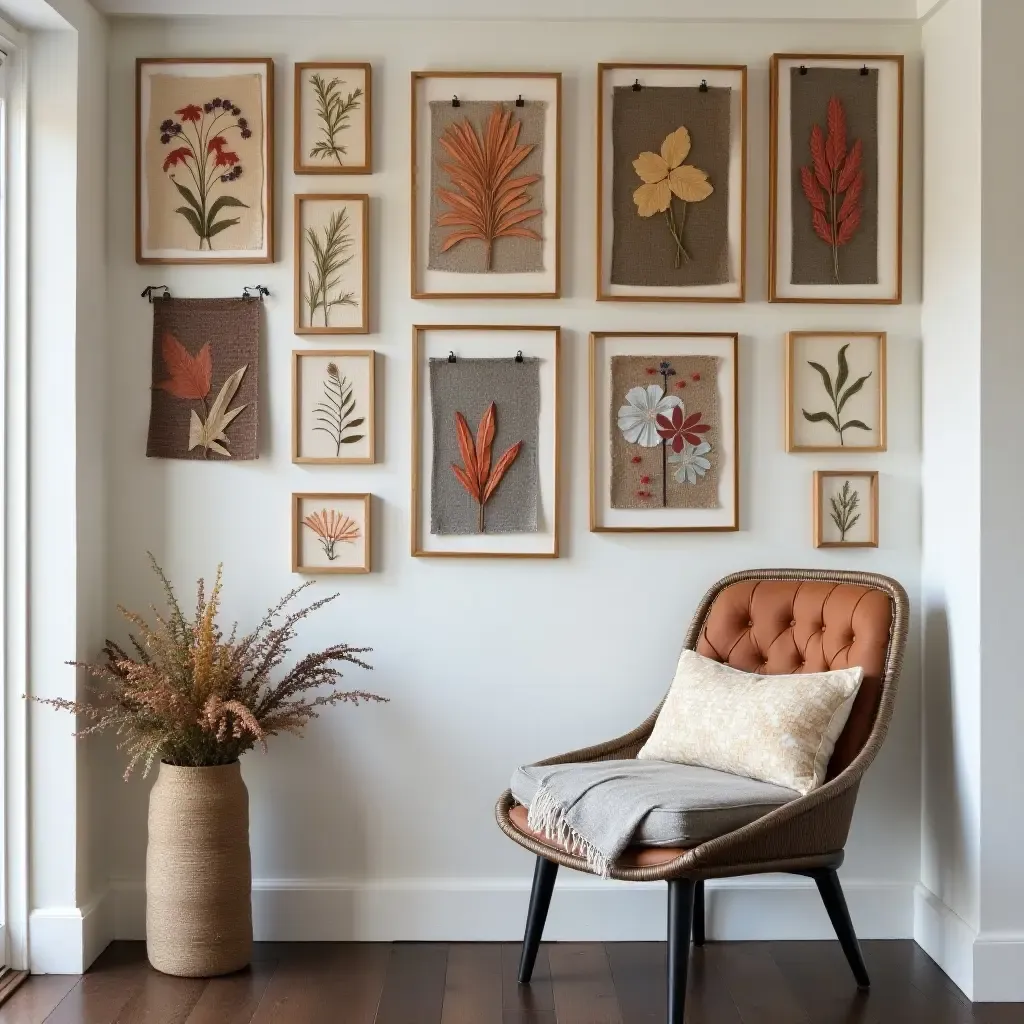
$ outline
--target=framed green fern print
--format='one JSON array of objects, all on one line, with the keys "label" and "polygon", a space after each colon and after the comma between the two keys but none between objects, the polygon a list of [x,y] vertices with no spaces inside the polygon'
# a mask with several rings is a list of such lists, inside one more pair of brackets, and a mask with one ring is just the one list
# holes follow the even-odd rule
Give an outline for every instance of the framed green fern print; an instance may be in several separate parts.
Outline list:
[{"label": "framed green fern print", "polygon": [[295,64],[294,97],[294,151],[293,166],[295,174],[369,174],[372,170],[372,72],[370,63],[313,62]]}]

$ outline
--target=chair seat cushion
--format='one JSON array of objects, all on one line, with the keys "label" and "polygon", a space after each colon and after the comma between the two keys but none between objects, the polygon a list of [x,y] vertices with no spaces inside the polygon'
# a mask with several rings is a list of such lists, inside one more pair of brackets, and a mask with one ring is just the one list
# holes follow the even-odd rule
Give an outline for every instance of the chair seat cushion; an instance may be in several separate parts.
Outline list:
[{"label": "chair seat cushion", "polygon": [[[673,803],[651,810],[641,822],[634,834],[633,843],[640,846],[669,847],[689,847],[729,833],[757,819],[800,795],[794,790],[707,768],[681,764],[670,766],[677,781]],[[517,770],[512,779],[512,792],[517,801],[528,807],[536,794],[544,768],[528,766]],[[630,758],[624,765],[637,763]],[[610,766],[616,762],[603,762]]]}]

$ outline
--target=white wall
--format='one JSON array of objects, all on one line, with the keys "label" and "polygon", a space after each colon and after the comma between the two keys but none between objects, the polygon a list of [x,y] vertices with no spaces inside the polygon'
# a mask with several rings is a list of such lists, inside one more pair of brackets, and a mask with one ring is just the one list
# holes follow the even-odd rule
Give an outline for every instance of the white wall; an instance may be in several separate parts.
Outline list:
[{"label": "white wall", "polygon": [[[648,713],[667,685],[690,614],[709,583],[731,570],[764,565],[849,566],[892,574],[906,584],[917,607],[920,560],[920,242],[921,69],[916,25],[643,24],[624,41],[622,24],[450,24],[234,19],[223,21],[116,21],[111,34],[109,96],[108,480],[107,561],[110,599],[140,609],[159,596],[144,556],[151,549],[186,595],[196,577],[226,563],[226,616],[249,624],[298,579],[289,573],[289,497],[295,490],[367,490],[379,498],[373,575],[315,584],[313,596],[340,590],[342,599],[302,629],[304,649],[343,639],[375,647],[373,676],[348,678],[392,697],[389,706],[332,712],[313,724],[303,742],[285,737],[243,761],[251,796],[257,932],[262,937],[513,937],[521,933],[531,859],[497,831],[491,807],[517,764],[630,729]],[[748,303],[734,306],[597,304],[593,298],[596,63],[623,59],[749,63]],[[566,523],[562,558],[554,562],[413,561],[409,551],[410,324],[433,322],[561,324],[566,330],[564,414]],[[559,68],[564,74],[564,299],[557,302],[413,302],[409,297],[409,72],[415,68]],[[905,304],[894,308],[767,305],[767,62],[772,51],[822,49],[907,52]],[[718,536],[599,536],[588,533],[586,332],[594,330],[736,330],[741,332],[742,533]],[[137,55],[273,55],[277,73],[278,264],[263,268],[137,267],[133,261],[133,73]],[[306,344],[292,335],[291,194],[324,189],[370,192],[377,333],[351,342],[379,349],[383,367],[379,466],[338,469],[290,464],[290,351]],[[144,459],[149,400],[151,313],[138,294],[149,283],[167,283],[176,295],[235,295],[248,283],[269,285],[262,377],[260,462],[232,466]],[[797,328],[888,330],[890,452],[844,460],[786,455],[783,448],[783,334]],[[919,639],[915,619],[893,732],[862,789],[843,874],[862,935],[908,935],[919,862]],[[321,58],[367,59],[374,63],[375,175],[327,181],[292,177],[291,62]],[[839,463],[881,470],[881,546],[877,551],[817,552],[811,545],[811,471]],[[554,900],[550,937],[660,937],[664,931],[662,893],[565,878],[564,885],[594,886]],[[826,935],[829,925],[813,891],[796,895],[765,879],[720,890],[710,909],[712,933]],[[117,809],[113,858],[118,934],[140,934],[148,784],[136,779],[109,794]]]}]

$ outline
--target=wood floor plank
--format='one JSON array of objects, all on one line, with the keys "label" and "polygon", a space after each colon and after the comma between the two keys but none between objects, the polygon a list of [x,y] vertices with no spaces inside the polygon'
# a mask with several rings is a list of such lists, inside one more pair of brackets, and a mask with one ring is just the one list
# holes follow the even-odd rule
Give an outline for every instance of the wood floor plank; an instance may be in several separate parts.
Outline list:
[{"label": "wood floor plank", "polygon": [[502,964],[502,1005],[508,1018],[511,1011],[519,1011],[521,1016],[525,1014],[554,1016],[554,1006],[548,950],[550,946],[542,943],[538,952],[530,985],[520,985],[518,981],[518,970],[522,947],[520,943],[504,943],[501,948]]},{"label": "wood floor plank", "polygon": [[37,975],[26,980],[0,1008],[0,1024],[41,1024],[63,999],[79,982],[79,975]]},{"label": "wood floor plank", "polygon": [[123,1007],[114,1020],[114,1024],[184,1024],[209,983],[205,978],[181,978],[169,976],[150,968],[145,973],[141,986]]},{"label": "wood floor plank", "polygon": [[800,1005],[771,955],[769,943],[754,942],[722,943],[709,943],[703,950],[707,963],[722,980],[744,1024],[815,1024]]},{"label": "wood floor plank", "polygon": [[884,1024],[879,1018],[880,1001],[872,998],[871,994],[858,989],[848,964],[838,942],[805,942],[795,941],[772,943],[770,952],[795,997],[814,1024]]},{"label": "wood floor plank", "polygon": [[187,1019],[185,1024],[250,1024],[277,965],[276,961],[262,959],[253,963],[247,970],[223,977],[210,979]]},{"label": "wood floor plank", "polygon": [[377,1014],[376,1024],[440,1024],[443,1004],[448,953],[448,945],[439,943],[400,943],[392,947],[380,1005]]},{"label": "wood floor plank", "polygon": [[441,1020],[442,1024],[503,1024],[502,953],[500,943],[479,944],[453,943],[449,949]]},{"label": "wood floor plank", "polygon": [[622,1014],[615,992],[614,983],[605,950],[601,944],[558,943],[549,947],[548,952],[557,1024],[623,1024]]},{"label": "wood floor plank", "polygon": [[139,991],[151,969],[145,957],[145,946],[141,943],[113,943],[46,1019],[46,1024],[112,1024],[125,1006]]}]

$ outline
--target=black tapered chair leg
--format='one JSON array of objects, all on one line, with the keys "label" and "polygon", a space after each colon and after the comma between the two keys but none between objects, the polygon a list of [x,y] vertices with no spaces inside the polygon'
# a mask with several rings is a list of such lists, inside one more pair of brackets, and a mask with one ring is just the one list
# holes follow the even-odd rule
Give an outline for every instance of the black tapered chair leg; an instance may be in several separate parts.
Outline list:
[{"label": "black tapered chair leg", "polygon": [[821,869],[810,873],[814,879],[832,924],[859,988],[866,989],[870,987],[870,981],[859,942],[855,933],[845,898],[836,871],[832,869]]},{"label": "black tapered chair leg", "polygon": [[519,984],[528,984],[531,979],[544,928],[558,869],[558,864],[539,855],[536,861],[534,877],[519,968],[518,978]]},{"label": "black tapered chair leg", "polygon": [[695,883],[692,879],[669,879],[668,886],[668,1007],[667,1024],[683,1024],[684,1018],[691,934],[694,927],[694,905]]},{"label": "black tapered chair leg", "polygon": [[705,896],[704,881],[700,880],[695,883],[694,894],[693,925],[692,929],[694,945],[699,947],[705,944]]}]

